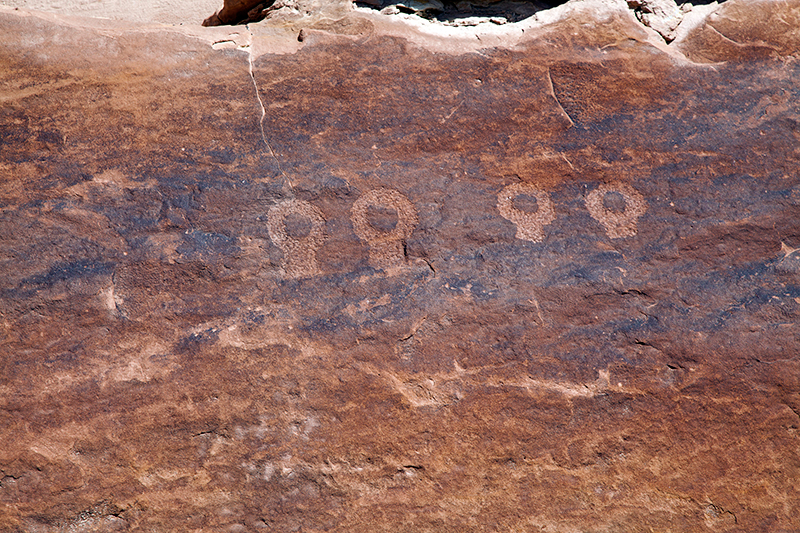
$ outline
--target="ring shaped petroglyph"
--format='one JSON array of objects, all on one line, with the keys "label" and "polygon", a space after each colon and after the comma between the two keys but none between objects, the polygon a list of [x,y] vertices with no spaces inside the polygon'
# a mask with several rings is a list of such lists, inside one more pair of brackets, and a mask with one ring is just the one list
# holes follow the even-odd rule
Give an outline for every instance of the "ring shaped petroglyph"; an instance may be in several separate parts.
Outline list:
[{"label": "ring shaped petroglyph", "polygon": [[[630,237],[637,234],[637,221],[646,212],[647,204],[643,196],[631,186],[625,183],[612,183],[610,184],[602,184],[587,195],[585,202],[587,208],[591,216],[603,225],[608,237],[612,239]],[[606,207],[604,203],[605,196],[610,193],[618,193],[624,199],[625,205],[624,210],[617,212]]]},{"label": "ring shaped petroglyph", "polygon": [[[544,227],[555,220],[555,212],[552,201],[546,192],[531,184],[517,183],[505,187],[498,195],[498,208],[502,216],[517,226],[516,238],[533,242],[541,242],[544,238]],[[537,210],[533,212],[524,211],[514,206],[514,199],[522,195],[526,195],[535,198],[537,203]]]},{"label": "ring shaped petroglyph", "polygon": [[[392,189],[380,188],[368,192],[361,196],[354,204],[351,211],[353,227],[357,236],[369,245],[369,261],[371,266],[378,269],[384,269],[404,263],[406,259],[405,248],[405,242],[411,235],[418,222],[417,211],[411,202],[399,191]],[[391,209],[396,212],[397,220],[396,225],[389,231],[384,231],[371,225],[368,219],[368,211],[369,207]]]},{"label": "ring shaped petroglyph", "polygon": [[[325,238],[324,229],[325,221],[320,210],[311,204],[302,200],[291,199],[276,204],[269,210],[267,226],[270,238],[283,252],[283,267],[287,275],[294,278],[311,276],[320,272],[316,256],[316,252],[323,243]],[[298,215],[310,220],[311,226],[307,235],[302,238],[296,238],[289,235],[286,225],[287,218],[291,215]]]}]

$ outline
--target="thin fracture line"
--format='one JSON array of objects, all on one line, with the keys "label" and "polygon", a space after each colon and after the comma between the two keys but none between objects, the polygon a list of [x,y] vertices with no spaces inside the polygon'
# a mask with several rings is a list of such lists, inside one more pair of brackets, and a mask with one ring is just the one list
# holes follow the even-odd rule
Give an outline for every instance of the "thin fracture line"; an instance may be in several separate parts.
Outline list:
[{"label": "thin fracture line", "polygon": [[549,67],[547,69],[547,80],[551,96],[553,97],[562,112],[566,117],[569,121],[572,127],[576,127],[574,122],[564,108],[555,93]]},{"label": "thin fracture line", "polygon": [[446,121],[450,119],[453,115],[461,106],[465,101],[465,99],[461,99],[463,100],[456,106],[452,110],[447,116],[440,120],[440,123],[444,124]]},{"label": "thin fracture line", "polygon": [[293,187],[290,179],[283,170],[281,163],[266,137],[264,126],[264,121],[266,117],[266,109],[259,91],[254,73],[253,62],[253,34],[248,25],[247,27],[250,37],[249,42],[247,46],[248,52],[249,73],[254,87],[255,93],[261,109],[261,115],[259,124],[262,140],[268,149],[271,155],[275,161],[281,174],[286,180],[293,192]]}]

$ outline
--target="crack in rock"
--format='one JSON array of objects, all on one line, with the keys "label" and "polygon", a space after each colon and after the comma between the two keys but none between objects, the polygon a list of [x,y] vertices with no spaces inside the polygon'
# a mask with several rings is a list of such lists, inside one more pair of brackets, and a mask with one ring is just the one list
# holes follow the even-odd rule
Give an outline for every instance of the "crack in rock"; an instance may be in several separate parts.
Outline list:
[{"label": "crack in rock", "polygon": [[247,44],[242,45],[238,48],[248,53],[248,63],[249,73],[261,112],[259,121],[259,125],[262,141],[267,148],[270,154],[275,161],[280,173],[286,180],[291,190],[294,190],[291,181],[285,173],[278,157],[268,141],[264,127],[264,121],[266,118],[266,108],[260,93],[255,75],[253,60],[254,55],[253,50],[253,44],[254,36],[248,25],[246,26],[249,36]]}]

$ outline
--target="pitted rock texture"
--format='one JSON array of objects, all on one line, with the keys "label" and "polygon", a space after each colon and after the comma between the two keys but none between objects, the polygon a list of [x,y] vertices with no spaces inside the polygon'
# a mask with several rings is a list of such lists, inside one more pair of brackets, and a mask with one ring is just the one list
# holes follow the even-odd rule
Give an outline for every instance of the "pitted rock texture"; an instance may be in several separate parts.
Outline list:
[{"label": "pitted rock texture", "polygon": [[800,531],[800,198],[796,22],[800,3],[730,1],[672,45],[656,42],[629,10],[576,8],[552,23],[528,29],[509,46],[443,53],[444,38],[377,14],[353,11],[338,19],[257,24],[223,41],[150,28],[86,27],[24,12],[0,11],[0,378],[0,530],[14,532],[111,531],[215,531],[796,532]]}]

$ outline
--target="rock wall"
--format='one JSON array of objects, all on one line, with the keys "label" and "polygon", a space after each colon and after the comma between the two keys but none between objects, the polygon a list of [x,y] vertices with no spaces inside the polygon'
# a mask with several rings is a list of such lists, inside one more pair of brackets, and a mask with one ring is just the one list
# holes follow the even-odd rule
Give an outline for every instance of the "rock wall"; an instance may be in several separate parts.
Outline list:
[{"label": "rock wall", "polygon": [[0,467],[0,530],[15,532],[108,531],[500,532],[800,531],[800,358],[800,177],[798,173],[799,2],[729,1],[696,21],[669,45],[619,2],[574,2],[520,23],[458,29],[334,5],[320,15],[279,10],[257,26],[182,30],[63,19],[8,8],[0,11]]}]

